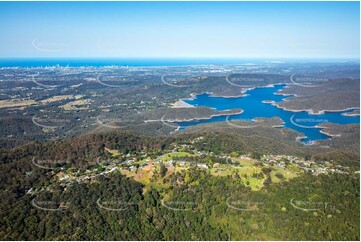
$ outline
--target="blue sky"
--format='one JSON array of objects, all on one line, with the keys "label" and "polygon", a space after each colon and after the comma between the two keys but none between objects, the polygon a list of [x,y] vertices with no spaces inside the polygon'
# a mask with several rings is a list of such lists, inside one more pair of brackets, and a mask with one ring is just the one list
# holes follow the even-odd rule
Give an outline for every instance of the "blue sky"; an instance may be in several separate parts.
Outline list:
[{"label": "blue sky", "polygon": [[180,57],[225,58],[229,57],[238,58],[359,58],[360,47],[359,2],[130,2],[0,2],[0,57],[117,57],[121,58],[134,57],[166,57],[175,58]]}]

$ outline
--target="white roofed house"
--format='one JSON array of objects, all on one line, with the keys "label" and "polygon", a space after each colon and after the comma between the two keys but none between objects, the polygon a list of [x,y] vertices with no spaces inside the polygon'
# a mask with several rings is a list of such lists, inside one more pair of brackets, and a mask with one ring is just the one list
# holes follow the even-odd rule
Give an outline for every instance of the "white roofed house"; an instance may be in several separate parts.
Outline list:
[{"label": "white roofed house", "polygon": [[206,164],[202,163],[201,164],[197,164],[197,167],[200,168],[204,169],[208,169],[208,166]]}]

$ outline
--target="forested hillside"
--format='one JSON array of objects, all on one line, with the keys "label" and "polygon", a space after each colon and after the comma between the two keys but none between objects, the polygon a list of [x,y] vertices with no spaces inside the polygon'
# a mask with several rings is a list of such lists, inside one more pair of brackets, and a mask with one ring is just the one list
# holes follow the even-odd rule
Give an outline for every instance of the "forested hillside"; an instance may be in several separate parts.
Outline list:
[{"label": "forested hillside", "polygon": [[[172,173],[166,172],[169,167],[153,176],[162,182],[156,186],[139,182],[117,171],[110,174],[99,175],[88,181],[71,183],[66,186],[61,185],[56,175],[57,169],[68,169],[90,167],[96,163],[95,158],[109,156],[104,147],[128,154],[132,154],[140,152],[159,153],[169,149],[175,143],[181,143],[194,138],[184,136],[165,139],[138,136],[130,133],[111,133],[85,136],[68,141],[52,142],[43,144],[33,143],[11,150],[1,151],[1,163],[0,190],[2,199],[0,210],[0,238],[4,240],[230,240],[360,240],[359,222],[359,175],[354,173],[344,174],[319,174],[303,173],[292,179],[284,179],[282,174],[276,173],[278,183],[273,176],[272,167],[262,167],[262,172],[258,174],[264,181],[262,188],[257,190],[252,189],[235,173],[223,175],[214,175],[209,169],[200,169],[195,166]],[[38,169],[31,162],[32,157],[68,159],[73,163],[55,169]],[[227,142],[218,139],[214,135],[213,141],[205,136],[200,143],[206,143],[205,149],[211,148],[218,152],[225,152]],[[346,164],[357,169],[355,162],[350,161]],[[337,158],[350,160],[346,155]]]}]

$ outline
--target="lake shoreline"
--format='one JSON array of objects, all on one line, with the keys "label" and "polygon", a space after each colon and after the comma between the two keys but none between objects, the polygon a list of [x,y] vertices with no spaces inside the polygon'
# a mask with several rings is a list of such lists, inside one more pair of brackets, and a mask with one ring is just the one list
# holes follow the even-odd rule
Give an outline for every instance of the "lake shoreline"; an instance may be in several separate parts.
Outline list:
[{"label": "lake shoreline", "polygon": [[[240,108],[247,112],[247,118],[266,118],[274,112],[276,116],[280,117],[284,122],[280,125],[275,125],[274,128],[288,128],[303,133],[301,140],[305,142],[317,140],[324,140],[339,136],[337,135],[331,135],[323,130],[323,127],[316,125],[317,131],[313,131],[309,129],[296,127],[287,121],[293,114],[300,113],[307,118],[314,118],[311,116],[325,115],[325,118],[329,117],[332,122],[340,124],[357,123],[359,124],[359,120],[357,120],[357,113],[353,113],[349,115],[341,113],[358,109],[358,107],[353,107],[337,110],[329,110],[327,109],[315,112],[313,109],[303,109],[297,110],[280,107],[279,105],[282,101],[286,101],[296,95],[290,95],[278,92],[289,86],[286,84],[276,84],[266,86],[249,88],[242,90],[242,95],[234,97],[230,96],[217,96],[210,92],[205,92],[201,94],[192,93],[190,98],[182,100],[185,102],[191,100],[190,104],[194,106],[204,106],[218,110]],[[211,119],[215,116],[225,116],[223,115],[212,115],[211,117],[202,119],[182,120],[170,120],[174,122],[188,122],[205,120],[205,122],[198,122],[201,124],[214,121],[209,119]],[[197,125],[199,123],[181,124],[185,128]],[[270,104],[276,108],[266,108],[270,105],[262,105],[259,103]],[[340,116],[348,116],[351,118],[346,120]],[[254,91],[248,94],[247,91],[259,89],[259,91]],[[208,98],[220,98],[212,100]],[[268,87],[273,87],[272,89],[268,89]],[[332,116],[331,112],[336,114]],[[284,98],[280,96],[287,96]],[[281,110],[281,112],[275,110]],[[184,129],[181,126],[180,129]]]}]

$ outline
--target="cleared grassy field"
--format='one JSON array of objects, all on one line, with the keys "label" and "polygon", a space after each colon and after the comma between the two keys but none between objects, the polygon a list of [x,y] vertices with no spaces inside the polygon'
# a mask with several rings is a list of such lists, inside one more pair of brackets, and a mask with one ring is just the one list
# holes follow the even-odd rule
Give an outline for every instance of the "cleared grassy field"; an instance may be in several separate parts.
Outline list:
[{"label": "cleared grassy field", "polygon": [[187,157],[185,156],[193,157],[197,157],[198,155],[187,153],[189,152],[171,152],[173,153],[168,153],[163,156],[163,160],[166,161],[176,158]]},{"label": "cleared grassy field", "polygon": [[33,100],[27,99],[14,99],[10,100],[0,100],[0,108],[18,107],[30,106],[31,105],[37,104],[37,102]]},{"label": "cleared grassy field", "polygon": [[[294,172],[290,172],[292,171],[287,170],[277,167],[273,167],[274,171],[273,169],[270,174],[271,174],[271,179],[273,183],[277,183],[283,181],[281,180],[285,180],[287,181],[298,176],[299,175]],[[276,176],[276,175],[277,173],[282,174],[282,176],[285,178],[281,179]]]},{"label": "cleared grassy field", "polygon": [[116,157],[120,156],[120,154],[118,150],[112,150],[108,148],[105,147],[104,150],[108,152],[113,156],[111,157]]},{"label": "cleared grassy field", "polygon": [[[232,159],[238,163],[223,164],[217,167],[214,167],[207,170],[211,175],[223,177],[230,176],[234,179],[240,179],[244,185],[250,187],[254,191],[258,191],[262,189],[264,185],[263,185],[267,177],[262,171],[263,166],[255,166],[256,161],[252,159],[248,160],[239,158]],[[168,186],[162,183],[162,179],[158,179],[157,181],[151,181],[151,178],[156,170],[160,170],[160,165],[155,165],[155,167],[149,167],[149,169],[143,169],[145,168],[138,169],[137,173],[126,171],[133,174],[132,177],[146,186],[155,186],[159,188],[164,188]],[[277,167],[273,166],[270,174],[272,183],[277,183],[283,180],[287,181],[298,176],[295,172]],[[175,157],[198,156],[185,152],[173,152],[158,158],[165,162],[171,160]],[[173,173],[180,172],[187,170],[190,166],[189,164],[181,166],[177,163],[175,167],[167,167],[168,171],[167,176]],[[139,164],[149,163],[149,159],[146,158],[136,163]],[[278,178],[276,174],[280,174],[284,177]],[[238,178],[234,178],[238,173]]]}]

